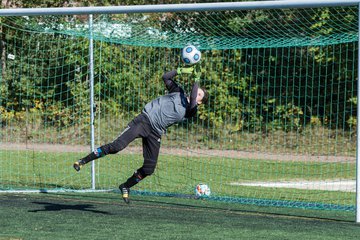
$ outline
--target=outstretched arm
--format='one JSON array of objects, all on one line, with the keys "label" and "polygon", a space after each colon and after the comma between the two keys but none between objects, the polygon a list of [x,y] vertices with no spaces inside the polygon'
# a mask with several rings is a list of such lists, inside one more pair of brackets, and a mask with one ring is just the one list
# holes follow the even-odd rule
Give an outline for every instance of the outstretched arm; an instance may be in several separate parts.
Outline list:
[{"label": "outstretched arm", "polygon": [[200,79],[201,75],[201,72],[196,72],[198,71],[194,70],[194,74],[195,76],[194,80],[195,80],[191,91],[190,98],[190,102],[186,111],[185,117],[188,118],[195,116],[197,112],[197,97],[199,86]]},{"label": "outstretched arm", "polygon": [[190,102],[187,108],[186,112],[185,117],[188,118],[195,116],[195,115],[197,111],[197,104],[196,100],[198,91],[199,85],[197,81],[195,81],[192,87],[192,88],[190,96]]},{"label": "outstretched arm", "polygon": [[175,92],[180,92],[181,90],[181,89],[178,85],[173,79],[174,77],[178,75],[177,71],[175,70],[168,72],[164,74],[162,78],[163,78],[164,84],[165,82],[166,87],[170,93]]},{"label": "outstretched arm", "polygon": [[176,76],[180,74],[190,74],[193,72],[194,68],[192,67],[188,67],[186,68],[179,68],[176,70],[171,71],[164,74],[163,77],[162,77],[165,84],[170,93],[175,92],[179,92],[183,91],[173,79]]}]

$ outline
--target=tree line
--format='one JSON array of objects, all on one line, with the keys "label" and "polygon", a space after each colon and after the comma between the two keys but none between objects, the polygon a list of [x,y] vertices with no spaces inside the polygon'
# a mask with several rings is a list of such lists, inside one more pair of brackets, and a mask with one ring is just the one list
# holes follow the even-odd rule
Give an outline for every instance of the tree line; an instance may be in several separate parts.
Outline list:
[{"label": "tree line", "polygon": [[[305,127],[311,125],[319,125],[334,129],[354,130],[356,123],[357,42],[349,42],[323,45],[297,46],[296,39],[288,38],[293,43],[288,46],[242,49],[204,49],[201,64],[203,83],[211,95],[209,104],[200,109],[198,123],[209,128],[224,128],[232,132],[245,130],[260,131],[280,130],[287,131],[300,131]],[[25,24],[24,18],[10,18],[1,18],[1,95],[0,108],[2,125],[14,120],[21,122],[26,111],[39,111],[43,113],[42,122],[55,122],[57,127],[64,127],[89,116],[87,112],[79,110],[88,108],[89,55],[88,38],[74,36],[53,32],[49,34],[31,31]],[[95,88],[97,104],[101,104],[102,110],[115,116],[123,112],[139,112],[145,103],[164,92],[160,77],[163,73],[173,67],[181,66],[179,49],[128,45],[123,45],[105,40],[95,42]],[[310,11],[287,10],[281,11],[249,11],[241,15],[209,12],[203,14],[189,13],[185,16],[188,22],[183,25],[176,24],[177,15],[165,14],[154,15],[147,20],[162,29],[174,34],[180,30],[196,29],[196,34],[212,36],[217,36],[220,32],[225,37],[232,37],[234,33],[243,38],[250,38],[255,33],[262,33],[272,39],[278,38],[278,34],[285,32],[290,36],[312,35],[325,38],[350,30],[341,26],[357,23],[355,12],[338,9],[321,8]],[[162,4],[166,1],[84,1],[80,3],[71,3],[64,1],[2,1],[2,7],[46,7],[148,4]],[[66,21],[66,18],[57,17],[52,19],[46,18],[46,22]],[[190,88],[191,79],[184,79],[185,88]],[[11,60],[11,53],[16,53],[16,58]],[[83,113],[74,118],[73,112]],[[79,17],[77,21],[85,21],[88,19]],[[118,16],[114,16],[112,21],[116,21]],[[207,26],[217,26],[216,29]]]}]

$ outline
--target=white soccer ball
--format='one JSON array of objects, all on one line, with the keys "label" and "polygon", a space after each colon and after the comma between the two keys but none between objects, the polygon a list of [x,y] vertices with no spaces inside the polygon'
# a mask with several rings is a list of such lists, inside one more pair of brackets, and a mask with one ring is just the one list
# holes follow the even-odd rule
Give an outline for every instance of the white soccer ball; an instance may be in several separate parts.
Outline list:
[{"label": "white soccer ball", "polygon": [[181,56],[182,59],[185,64],[191,65],[195,64],[199,62],[201,58],[201,52],[193,45],[187,45],[182,49]]},{"label": "white soccer ball", "polygon": [[198,197],[206,197],[210,196],[211,192],[211,191],[208,185],[204,184],[198,184],[195,188],[195,195]]}]

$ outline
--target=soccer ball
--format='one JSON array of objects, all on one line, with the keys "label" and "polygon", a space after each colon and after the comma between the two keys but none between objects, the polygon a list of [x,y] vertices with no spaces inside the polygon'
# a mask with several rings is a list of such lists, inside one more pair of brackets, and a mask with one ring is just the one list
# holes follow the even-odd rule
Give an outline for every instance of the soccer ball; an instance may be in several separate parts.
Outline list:
[{"label": "soccer ball", "polygon": [[211,192],[209,186],[205,184],[198,184],[195,188],[195,195],[198,197],[206,197],[210,196]]},{"label": "soccer ball", "polygon": [[181,53],[181,57],[184,63],[190,65],[195,64],[199,62],[201,58],[201,53],[195,46],[191,45],[188,45],[183,48]]}]

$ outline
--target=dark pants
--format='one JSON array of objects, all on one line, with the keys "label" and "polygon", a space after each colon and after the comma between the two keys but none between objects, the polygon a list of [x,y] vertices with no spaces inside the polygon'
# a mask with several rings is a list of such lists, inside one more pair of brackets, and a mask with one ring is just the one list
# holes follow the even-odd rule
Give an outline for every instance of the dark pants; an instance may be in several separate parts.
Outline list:
[{"label": "dark pants", "polygon": [[146,176],[151,175],[154,171],[156,166],[159,153],[160,146],[161,140],[161,136],[153,129],[149,120],[147,116],[143,113],[142,113],[136,117],[129,123],[127,128],[120,134],[120,136],[110,143],[102,146],[100,148],[104,155],[110,154],[114,154],[122,150],[127,147],[129,143],[130,143],[137,138],[142,138],[143,154],[144,161],[140,171]]}]

